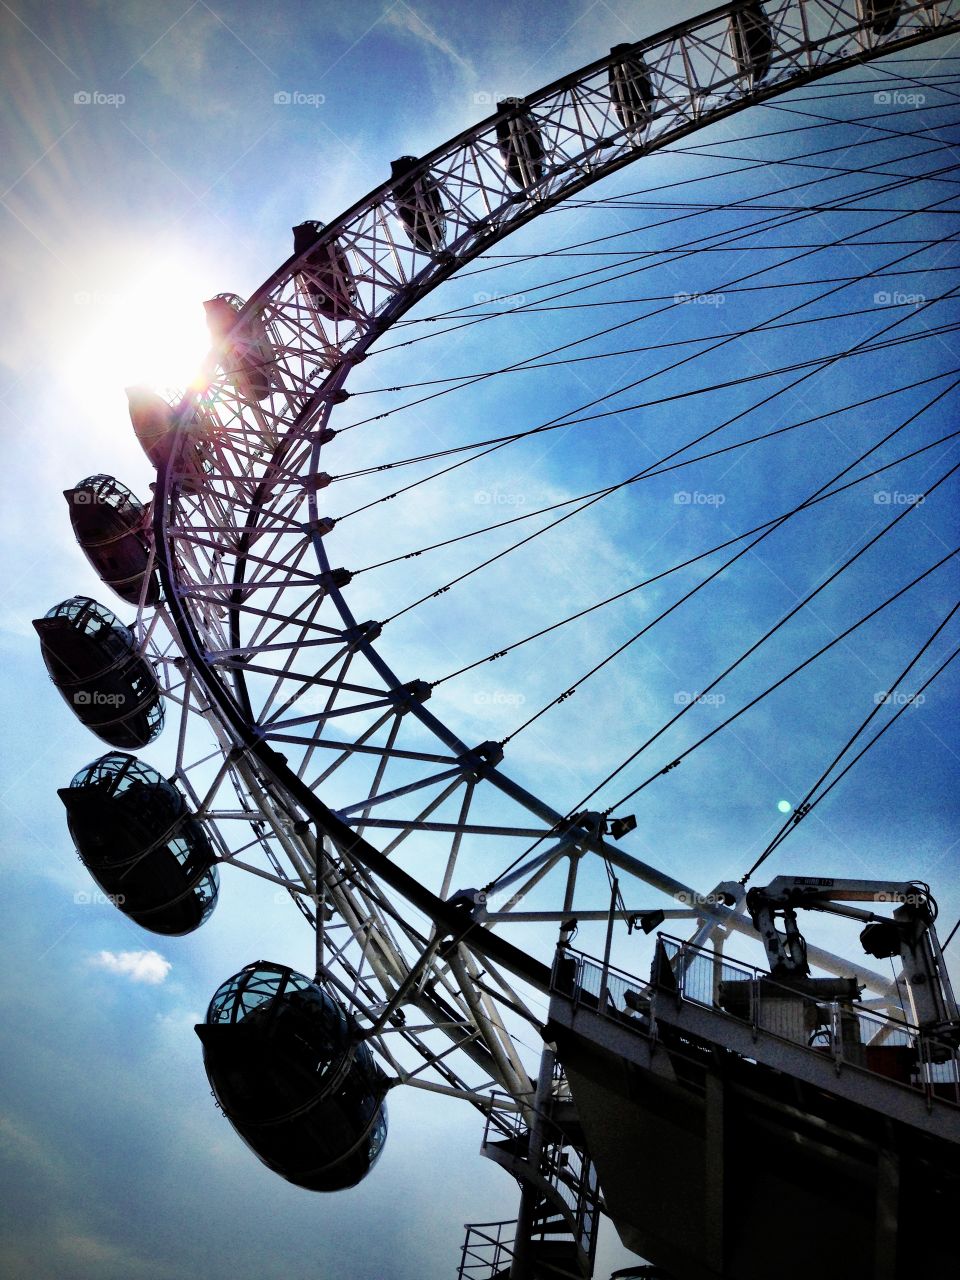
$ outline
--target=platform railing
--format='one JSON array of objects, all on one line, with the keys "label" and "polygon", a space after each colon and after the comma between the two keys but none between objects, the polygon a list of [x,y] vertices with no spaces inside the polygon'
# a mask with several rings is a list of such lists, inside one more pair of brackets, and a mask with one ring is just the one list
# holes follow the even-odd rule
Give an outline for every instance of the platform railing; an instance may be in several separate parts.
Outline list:
[{"label": "platform railing", "polygon": [[635,976],[610,964],[606,964],[568,947],[558,949],[552,973],[551,989],[557,993],[567,995],[577,1004],[584,1004],[603,1013],[616,1017],[648,1002],[651,988]]},{"label": "platform railing", "polygon": [[798,1045],[811,1053],[832,1058],[838,1072],[849,1065],[922,1092],[930,1104],[936,1099],[960,1106],[960,1053],[952,1044],[905,1021],[861,1006],[852,1000],[818,998],[776,981],[768,972],[743,962],[731,960],[715,951],[663,934],[658,935],[664,967],[654,966],[654,982],[647,984],[615,967],[567,948],[559,950],[552,977],[552,990],[609,1019],[653,1035],[657,1031],[649,1013],[653,996],[674,995],[677,1000],[700,1005],[752,1028],[755,1040],[762,1034]]},{"label": "platform railing", "polygon": [[509,1269],[513,1258],[516,1224],[515,1220],[465,1225],[466,1235],[461,1251],[461,1259],[457,1274],[457,1280],[490,1280]]}]

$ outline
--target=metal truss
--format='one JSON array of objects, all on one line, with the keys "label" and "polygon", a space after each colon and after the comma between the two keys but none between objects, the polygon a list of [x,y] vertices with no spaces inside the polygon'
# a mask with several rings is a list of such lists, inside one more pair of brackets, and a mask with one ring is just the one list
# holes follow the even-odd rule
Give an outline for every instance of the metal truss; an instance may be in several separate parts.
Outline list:
[{"label": "metal truss", "polygon": [[[720,119],[847,67],[960,30],[958,0],[895,4],[850,0],[776,0],[763,6],[736,2],[634,45],[626,46],[524,99],[509,100],[496,114],[395,173],[286,261],[242,307],[199,384],[174,410],[177,447],[159,473],[153,528],[165,604],[141,613],[141,636],[163,672],[167,697],[181,707],[176,773],[200,815],[216,828],[221,859],[287,890],[318,933],[318,969],[353,1009],[398,1082],[454,1093],[491,1112],[490,1089],[505,1095],[497,1114],[532,1117],[535,1087],[520,1033],[543,1022],[535,990],[545,991],[546,966],[496,937],[495,929],[553,872],[557,912],[528,912],[531,923],[560,919],[574,907],[577,863],[591,852],[680,903],[667,914],[749,932],[747,920],[618,847],[601,814],[571,817],[510,779],[497,743],[465,743],[430,709],[430,683],[419,673],[395,674],[379,643],[382,625],[354,617],[336,523],[324,514],[323,494],[337,465],[336,406],[348,398],[347,376],[388,328],[451,275],[515,230],[611,173]],[[522,845],[539,840],[538,852],[506,881],[496,877]],[[847,963],[811,947],[811,958],[830,969]],[[890,980],[871,974],[870,988],[889,998]],[[476,898],[478,885],[492,885],[491,902]]]}]

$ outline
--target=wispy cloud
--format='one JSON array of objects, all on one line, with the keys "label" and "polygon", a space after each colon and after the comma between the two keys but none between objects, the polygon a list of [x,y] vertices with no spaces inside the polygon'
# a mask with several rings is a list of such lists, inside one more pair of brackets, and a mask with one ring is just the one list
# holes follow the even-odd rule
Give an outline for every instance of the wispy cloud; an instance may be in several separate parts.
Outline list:
[{"label": "wispy cloud", "polygon": [[401,1],[390,8],[383,19],[385,23],[429,44],[454,61],[466,71],[473,75],[473,68],[470,62],[458,53],[450,43],[425,22],[423,18],[408,5]]},{"label": "wispy cloud", "polygon": [[91,964],[95,967],[127,977],[134,982],[156,985],[163,983],[172,967],[171,963],[154,950],[142,951],[126,951],[118,953],[103,950],[91,959]]},{"label": "wispy cloud", "polygon": [[88,1233],[64,1234],[54,1242],[58,1252],[68,1264],[72,1274],[108,1277],[121,1276],[143,1280],[170,1280],[179,1272],[149,1258],[145,1258],[123,1245]]}]

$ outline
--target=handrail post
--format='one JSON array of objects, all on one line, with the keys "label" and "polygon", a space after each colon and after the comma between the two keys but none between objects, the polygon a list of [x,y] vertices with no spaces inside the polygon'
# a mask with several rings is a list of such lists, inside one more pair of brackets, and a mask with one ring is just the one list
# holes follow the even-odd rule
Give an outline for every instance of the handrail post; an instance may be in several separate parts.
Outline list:
[{"label": "handrail post", "polygon": [[605,1013],[607,1002],[607,985],[616,905],[619,888],[618,878],[613,875],[611,887],[611,900],[608,918],[601,978],[601,987],[599,995],[598,1010],[601,1015]]}]

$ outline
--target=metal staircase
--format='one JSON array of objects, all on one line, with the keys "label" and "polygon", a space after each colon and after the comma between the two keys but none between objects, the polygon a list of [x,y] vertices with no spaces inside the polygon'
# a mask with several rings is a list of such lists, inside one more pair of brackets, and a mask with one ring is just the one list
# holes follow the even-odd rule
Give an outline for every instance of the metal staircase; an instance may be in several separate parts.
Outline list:
[{"label": "metal staircase", "polygon": [[488,1118],[480,1152],[518,1179],[522,1190],[521,1211],[517,1221],[468,1225],[457,1280],[582,1280],[592,1276],[601,1198],[595,1168],[585,1153],[582,1135],[562,1072],[547,1052],[550,1085],[538,1106],[534,1122],[529,1128],[518,1114],[513,1132],[492,1129]]}]

